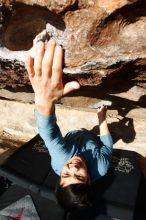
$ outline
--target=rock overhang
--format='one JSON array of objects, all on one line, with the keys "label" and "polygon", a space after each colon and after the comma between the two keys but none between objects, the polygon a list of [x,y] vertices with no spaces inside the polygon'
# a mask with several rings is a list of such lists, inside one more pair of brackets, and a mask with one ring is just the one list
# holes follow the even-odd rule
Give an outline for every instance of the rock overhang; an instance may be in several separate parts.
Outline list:
[{"label": "rock overhang", "polygon": [[[32,45],[35,37],[35,42],[41,39],[46,40],[53,37],[64,47],[65,51],[64,66],[63,70],[64,74],[64,80],[67,81],[74,79],[79,81],[82,86],[80,92],[75,92],[68,96],[68,99],[62,98],[62,104],[68,103],[68,105],[81,107],[84,106],[85,96],[88,101],[86,105],[101,99],[109,99],[116,103],[115,108],[119,106],[126,106],[130,108],[135,106],[146,107],[146,95],[145,91],[146,85],[146,55],[145,51],[146,33],[146,14],[145,9],[146,3],[141,1],[110,1],[110,5],[106,0],[103,5],[100,1],[64,1],[62,4],[55,1],[33,1],[22,0],[24,1],[15,1],[7,6],[4,1],[1,8],[2,18],[0,45],[0,60],[1,64],[0,81],[0,85],[1,89],[5,89],[16,93],[22,91],[28,93],[32,92],[24,64],[24,59],[25,55]],[[131,90],[135,91],[135,94],[131,93]]]}]

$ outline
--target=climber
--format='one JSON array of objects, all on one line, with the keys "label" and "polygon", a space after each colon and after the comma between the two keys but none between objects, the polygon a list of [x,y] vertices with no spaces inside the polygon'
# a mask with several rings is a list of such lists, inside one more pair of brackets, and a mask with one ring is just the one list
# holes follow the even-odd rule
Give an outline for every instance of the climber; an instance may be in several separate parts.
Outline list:
[{"label": "climber", "polygon": [[57,123],[55,112],[55,102],[63,96],[71,92],[80,88],[79,82],[73,81],[63,84],[62,77],[62,72],[63,50],[61,46],[57,44],[54,39],[50,39],[47,43],[40,41],[33,46],[34,58],[30,54],[26,56],[25,62],[29,77],[31,83],[35,94],[35,112],[38,130],[47,147],[51,157],[51,165],[54,170],[60,177],[58,186],[56,191],[56,195],[61,206],[68,210],[81,209],[92,205],[92,199],[90,187],[91,183],[106,174],[110,163],[112,151],[112,138],[109,131],[106,119],[106,111],[107,107],[103,105],[98,109],[97,114],[99,123],[100,137],[90,131],[83,129],[72,131],[68,133],[63,137]]}]

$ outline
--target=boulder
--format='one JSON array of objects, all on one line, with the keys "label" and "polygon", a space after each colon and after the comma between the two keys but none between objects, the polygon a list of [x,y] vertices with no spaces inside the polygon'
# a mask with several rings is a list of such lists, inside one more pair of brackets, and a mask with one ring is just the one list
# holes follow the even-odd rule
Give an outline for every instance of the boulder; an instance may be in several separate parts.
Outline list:
[{"label": "boulder", "polygon": [[[120,0],[116,1],[112,0],[108,1],[87,1],[83,0],[77,1],[73,0],[67,1],[37,1],[17,0],[12,2],[4,1],[1,7],[1,31],[0,44],[1,74],[2,81],[0,84],[1,88],[5,79],[5,74],[10,75],[15,75],[15,79],[11,79],[11,84],[15,83],[16,79],[22,85],[30,84],[22,79],[26,73],[24,66],[24,57],[26,53],[31,47],[35,37],[35,42],[41,39],[48,40],[52,37],[55,38],[58,43],[62,45],[65,51],[64,67],[63,71],[67,79],[75,78],[83,85],[97,86],[105,81],[112,79],[125,77],[122,82],[129,80],[129,85],[134,79],[136,84],[145,88],[145,73],[146,57],[145,52],[146,30],[146,22],[145,1],[140,1]],[[15,72],[17,67],[19,73]],[[18,69],[20,63],[20,70]]]},{"label": "boulder", "polygon": [[[64,81],[77,80],[81,85],[81,89],[70,94],[59,101],[57,111],[59,122],[65,131],[72,128],[82,126],[89,129],[93,128],[96,112],[89,109],[89,105],[97,102],[102,99],[106,99],[112,101],[112,106],[108,111],[108,116],[115,139],[115,147],[123,147],[135,149],[141,145],[143,154],[145,140],[146,102],[146,48],[145,44],[146,40],[146,1],[136,0],[71,0],[56,1],[48,0],[43,1],[33,0],[2,0],[0,7],[0,100],[4,106],[1,110],[0,114],[1,126],[1,132],[11,133],[13,135],[18,135],[25,138],[29,138],[36,134],[34,118],[32,108],[34,101],[33,93],[24,64],[25,56],[30,50],[33,44],[40,40],[47,41],[52,37],[64,47],[64,58],[63,73]],[[65,124],[62,126],[61,122],[65,116],[66,120]],[[16,108],[14,102],[19,103]],[[89,120],[85,124],[85,117]],[[14,105],[17,110],[13,112]],[[20,116],[16,117],[16,112]],[[72,109],[72,112],[67,109]]]}]

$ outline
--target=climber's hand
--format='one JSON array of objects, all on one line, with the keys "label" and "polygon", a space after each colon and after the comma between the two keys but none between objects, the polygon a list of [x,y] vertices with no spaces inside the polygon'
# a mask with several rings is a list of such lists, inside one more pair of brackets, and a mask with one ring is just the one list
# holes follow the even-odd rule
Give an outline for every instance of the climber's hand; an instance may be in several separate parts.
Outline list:
[{"label": "climber's hand", "polygon": [[107,106],[103,105],[101,105],[98,109],[97,115],[98,114],[99,125],[100,135],[108,135],[110,133],[108,127],[107,121],[106,118]]},{"label": "climber's hand", "polygon": [[107,107],[108,106],[102,105],[98,108],[97,113],[99,121],[100,122],[104,121],[105,119],[106,121],[106,117]]},{"label": "climber's hand", "polygon": [[62,96],[76,89],[79,89],[80,87],[79,83],[75,81],[70,82],[63,85],[62,78],[62,69],[63,51],[62,47],[56,44],[56,40],[52,39],[46,44],[44,42],[40,41],[34,45],[32,49],[34,54],[34,58],[31,57],[31,55],[28,55],[25,62],[31,84],[35,93],[35,103],[37,111],[45,115],[50,115],[53,113],[54,109],[55,102]]}]

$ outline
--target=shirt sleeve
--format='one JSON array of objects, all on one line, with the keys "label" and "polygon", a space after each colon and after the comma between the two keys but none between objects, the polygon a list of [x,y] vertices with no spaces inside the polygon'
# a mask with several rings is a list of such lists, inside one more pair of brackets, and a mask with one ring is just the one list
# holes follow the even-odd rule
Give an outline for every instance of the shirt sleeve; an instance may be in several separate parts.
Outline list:
[{"label": "shirt sleeve", "polygon": [[52,167],[57,174],[60,175],[60,173],[65,163],[69,158],[69,153],[68,155],[69,149],[70,148],[66,148],[65,141],[65,140],[62,136],[61,132],[57,124],[57,122],[56,115],[54,114],[50,116],[46,116],[39,114],[41,113],[36,112],[35,114],[36,116],[36,120],[39,133],[42,138],[43,139],[51,157],[51,163]]},{"label": "shirt sleeve", "polygon": [[108,135],[105,135],[99,136],[101,144],[100,149],[99,147],[98,163],[98,171],[101,176],[104,176],[106,174],[110,164],[111,160],[113,146],[113,142],[112,137],[109,133]]}]

